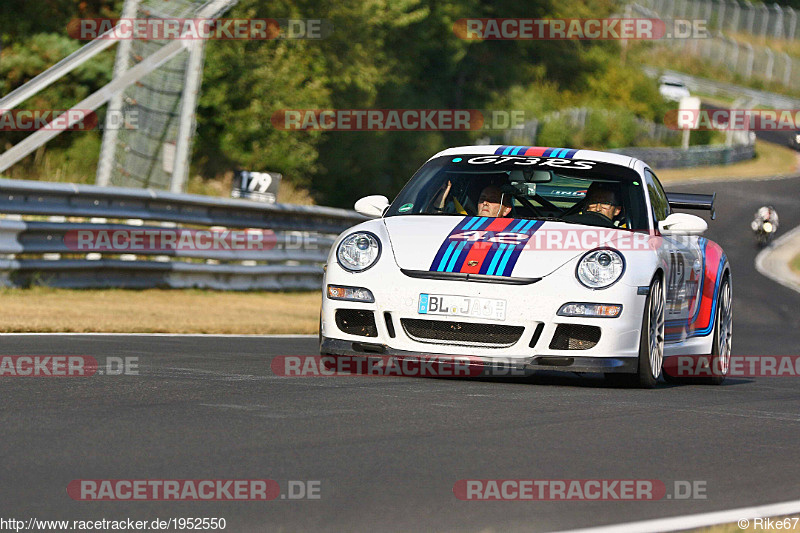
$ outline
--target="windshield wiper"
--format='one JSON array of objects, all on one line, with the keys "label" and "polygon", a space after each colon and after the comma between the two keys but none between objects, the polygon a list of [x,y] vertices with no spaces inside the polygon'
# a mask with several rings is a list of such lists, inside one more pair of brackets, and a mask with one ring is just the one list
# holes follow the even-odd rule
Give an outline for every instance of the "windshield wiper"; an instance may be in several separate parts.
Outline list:
[{"label": "windshield wiper", "polygon": [[529,218],[535,220],[550,221],[557,221],[566,222],[566,221],[558,217],[546,216],[535,216]]}]

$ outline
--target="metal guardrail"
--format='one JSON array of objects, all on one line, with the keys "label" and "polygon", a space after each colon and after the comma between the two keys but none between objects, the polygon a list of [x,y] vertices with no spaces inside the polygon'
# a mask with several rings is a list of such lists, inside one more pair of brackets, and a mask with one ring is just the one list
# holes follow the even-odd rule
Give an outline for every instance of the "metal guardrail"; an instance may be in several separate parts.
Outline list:
[{"label": "metal guardrail", "polygon": [[[73,288],[108,287],[131,288],[208,288],[224,290],[283,290],[316,289],[320,287],[323,265],[336,235],[367,218],[352,211],[327,207],[280,204],[262,204],[250,201],[137,189],[0,179],[0,232],[0,279],[0,286],[28,286],[34,284]],[[172,229],[200,231],[212,229],[257,229],[272,231],[269,246],[205,249],[166,248],[88,252],[69,245],[68,236],[81,231],[108,232],[137,230],[158,232]]]},{"label": "metal guardrail", "polygon": [[[615,149],[609,151],[640,159],[656,169],[677,168],[688,168],[713,165],[726,165],[755,158],[755,143],[751,142],[747,144],[730,146],[692,146],[687,149],[668,147],[635,147]],[[749,133],[754,138],[755,134]]]}]

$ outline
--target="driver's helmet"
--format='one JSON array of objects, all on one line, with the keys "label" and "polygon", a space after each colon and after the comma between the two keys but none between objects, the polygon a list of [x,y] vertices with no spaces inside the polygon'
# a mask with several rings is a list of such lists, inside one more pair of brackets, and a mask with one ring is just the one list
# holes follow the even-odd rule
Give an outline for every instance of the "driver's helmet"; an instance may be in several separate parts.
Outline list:
[{"label": "driver's helmet", "polygon": [[759,208],[757,215],[759,219],[765,220],[769,220],[774,212],[774,208],[770,206],[763,206]]}]

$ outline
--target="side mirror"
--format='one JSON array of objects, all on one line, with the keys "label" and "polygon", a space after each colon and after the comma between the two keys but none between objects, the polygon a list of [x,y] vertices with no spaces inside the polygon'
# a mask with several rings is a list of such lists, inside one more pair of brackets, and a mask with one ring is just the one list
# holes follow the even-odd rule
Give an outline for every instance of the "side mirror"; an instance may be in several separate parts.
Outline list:
[{"label": "side mirror", "polygon": [[703,233],[707,230],[708,226],[705,220],[697,216],[685,213],[673,213],[664,220],[658,222],[658,228],[661,233],[665,235],[681,234],[686,235],[699,235]]},{"label": "side mirror", "polygon": [[387,197],[380,195],[372,195],[359,199],[354,206],[355,210],[359,213],[372,218],[378,218],[382,216],[390,204]]}]

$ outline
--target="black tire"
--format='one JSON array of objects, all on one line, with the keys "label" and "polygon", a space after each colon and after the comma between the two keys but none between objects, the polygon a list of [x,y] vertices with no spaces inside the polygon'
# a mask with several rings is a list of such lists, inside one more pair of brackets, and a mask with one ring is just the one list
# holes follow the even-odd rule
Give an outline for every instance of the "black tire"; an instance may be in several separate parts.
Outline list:
[{"label": "black tire", "polygon": [[318,334],[318,338],[319,350],[321,355],[325,355],[322,351],[322,312],[320,311],[319,321]]},{"label": "black tire", "polygon": [[729,372],[730,365],[732,330],[732,287],[729,274],[725,274],[721,284],[717,302],[717,311],[714,318],[712,349],[710,356],[710,361],[712,376],[694,377],[683,377],[671,376],[665,371],[663,375],[666,381],[670,383],[692,385],[704,384],[719,385],[723,383]]},{"label": "black tire", "polygon": [[640,336],[640,343],[637,370],[636,374],[607,373],[605,377],[608,383],[614,386],[622,386],[644,388],[650,389],[655,387],[662,372],[664,351],[665,303],[662,281],[660,277],[655,277],[651,283],[643,314]]},{"label": "black tire", "polygon": [[654,388],[662,374],[664,350],[665,310],[665,300],[662,282],[660,277],[655,277],[651,283],[643,314],[638,363],[638,371],[636,375],[636,385],[640,388]]},{"label": "black tire", "polygon": [[730,280],[730,276],[726,274],[721,284],[717,304],[717,312],[715,316],[711,357],[712,368],[714,375],[710,377],[697,378],[698,383],[718,385],[722,384],[729,372],[730,366],[732,331],[732,317],[733,313],[732,304],[732,286]]}]

